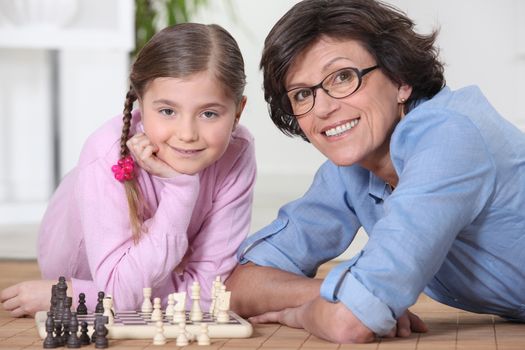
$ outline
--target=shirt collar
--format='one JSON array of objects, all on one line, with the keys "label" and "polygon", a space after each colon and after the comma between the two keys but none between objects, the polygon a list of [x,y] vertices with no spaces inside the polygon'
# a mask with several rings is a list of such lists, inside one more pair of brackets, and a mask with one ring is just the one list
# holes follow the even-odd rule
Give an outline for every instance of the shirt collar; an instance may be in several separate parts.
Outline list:
[{"label": "shirt collar", "polygon": [[369,195],[374,198],[376,202],[383,201],[392,193],[391,189],[389,185],[384,181],[373,173],[369,171]]}]

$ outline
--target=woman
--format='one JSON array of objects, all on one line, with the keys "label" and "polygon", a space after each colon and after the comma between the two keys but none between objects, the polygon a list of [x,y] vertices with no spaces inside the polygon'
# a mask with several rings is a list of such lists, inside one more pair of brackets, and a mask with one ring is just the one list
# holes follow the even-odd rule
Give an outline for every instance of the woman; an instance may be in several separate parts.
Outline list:
[{"label": "woman", "polygon": [[[422,291],[442,303],[473,312],[490,313],[518,321],[525,321],[525,160],[525,135],[500,116],[475,86],[453,91],[447,86],[434,42],[437,34],[421,35],[414,32],[414,24],[406,15],[385,4],[368,0],[305,0],[295,6],[278,21],[266,39],[261,64],[264,75],[264,89],[273,122],[285,134],[303,137],[329,159],[319,170],[309,191],[301,198],[284,206],[274,222],[246,240],[239,250],[240,264],[227,283],[233,293],[232,308],[256,322],[279,322],[294,327],[301,327],[320,337],[337,342],[367,342],[378,336],[407,336],[412,331],[426,331],[426,325],[408,310]],[[349,246],[361,225],[367,232],[370,240],[357,256],[336,266],[323,281],[310,279],[319,265],[339,255]]]}]

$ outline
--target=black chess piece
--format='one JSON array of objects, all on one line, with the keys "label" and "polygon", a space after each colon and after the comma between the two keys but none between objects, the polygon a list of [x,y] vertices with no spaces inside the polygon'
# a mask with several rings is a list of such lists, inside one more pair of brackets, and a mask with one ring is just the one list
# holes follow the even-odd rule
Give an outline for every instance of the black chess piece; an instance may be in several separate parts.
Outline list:
[{"label": "black chess piece", "polygon": [[89,345],[91,342],[91,340],[88,334],[88,324],[86,321],[82,321],[80,326],[81,330],[81,334],[79,338],[81,343],[81,345]]},{"label": "black chess piece", "polygon": [[85,304],[86,302],[84,293],[80,293],[79,295],[79,299],[78,304],[76,311],[77,311],[77,315],[87,315],[88,312],[87,307]]},{"label": "black chess piece", "polygon": [[72,312],[71,314],[71,318],[69,324],[69,331],[70,333],[67,340],[66,344],[67,348],[79,348],[81,347],[81,343],[79,338],[77,334],[78,330],[78,321],[76,312]]},{"label": "black chess piece", "polygon": [[95,343],[96,342],[97,332],[96,334],[96,329],[98,321],[98,315],[94,320],[93,326],[93,330],[91,338],[91,343]]},{"label": "black chess piece", "polygon": [[57,300],[57,287],[56,285],[52,285],[51,295],[50,304],[50,311],[54,314],[56,314]]},{"label": "black chess piece", "polygon": [[72,317],[71,306],[72,302],[72,298],[66,296],[64,300],[64,307],[62,316],[63,334],[62,336],[63,340],[63,344],[66,344],[69,338],[70,332],[70,321]]},{"label": "black chess piece", "polygon": [[55,325],[54,324],[54,318],[53,314],[50,310],[48,313],[47,311],[47,318],[45,323],[45,327],[47,334],[44,340],[43,344],[43,348],[49,349],[51,348],[55,348],[58,346],[56,341],[53,335]]},{"label": "black chess piece", "polygon": [[106,348],[110,345],[109,344],[107,337],[108,331],[105,325],[108,321],[108,317],[106,316],[97,316],[97,321],[95,331],[96,333],[95,348]]},{"label": "black chess piece", "polygon": [[56,319],[55,322],[55,340],[58,347],[60,347],[64,346],[62,334],[62,322],[60,319]]},{"label": "black chess piece", "polygon": [[103,301],[105,294],[103,291],[99,291],[98,294],[98,301],[95,309],[95,313],[97,313],[102,314],[104,311],[103,305]]}]

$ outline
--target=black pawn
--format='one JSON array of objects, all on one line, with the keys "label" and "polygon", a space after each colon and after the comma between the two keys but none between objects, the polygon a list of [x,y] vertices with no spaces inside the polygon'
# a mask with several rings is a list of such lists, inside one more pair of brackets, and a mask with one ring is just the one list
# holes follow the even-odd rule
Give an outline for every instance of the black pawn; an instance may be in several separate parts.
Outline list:
[{"label": "black pawn", "polygon": [[103,305],[103,301],[105,294],[103,291],[99,291],[98,294],[98,301],[96,306],[95,313],[97,313],[102,314],[104,311]]},{"label": "black pawn", "polygon": [[56,320],[55,321],[55,341],[58,347],[64,346],[62,335],[62,323],[60,319]]},{"label": "black pawn", "polygon": [[79,295],[79,299],[77,309],[77,315],[87,315],[88,312],[87,307],[85,304],[86,302],[84,293],[80,293]]},{"label": "black pawn", "polygon": [[89,336],[88,333],[88,324],[86,321],[82,321],[81,324],[80,329],[81,327],[81,334],[79,338],[80,339],[81,345],[89,345],[91,341]]},{"label": "black pawn", "polygon": [[93,328],[93,330],[91,338],[91,342],[94,343],[96,342],[97,332],[96,334],[96,329],[98,321],[98,316],[97,316],[94,321]]},{"label": "black pawn", "polygon": [[69,329],[70,333],[66,344],[68,349],[69,348],[79,348],[81,347],[81,343],[79,338],[77,334],[78,330],[78,326],[79,326],[77,317],[76,312],[72,312],[71,315],[71,319],[69,323]]},{"label": "black pawn", "polygon": [[49,349],[58,347],[58,345],[56,341],[53,336],[54,328],[55,328],[53,314],[52,312],[47,312],[47,318],[45,323],[45,327],[47,334],[45,339],[44,340],[43,344],[43,348]]},{"label": "black pawn", "polygon": [[107,337],[108,331],[105,325],[108,321],[108,317],[106,316],[100,316],[100,318],[97,317],[98,321],[97,320],[95,331],[97,335],[96,334],[95,348],[108,348],[109,344]]}]

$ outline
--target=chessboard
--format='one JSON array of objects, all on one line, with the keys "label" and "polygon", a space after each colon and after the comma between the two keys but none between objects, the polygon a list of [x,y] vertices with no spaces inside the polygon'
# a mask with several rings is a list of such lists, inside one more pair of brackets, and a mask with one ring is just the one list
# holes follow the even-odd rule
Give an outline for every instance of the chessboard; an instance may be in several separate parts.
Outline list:
[{"label": "chessboard", "polygon": [[[114,318],[114,324],[105,326],[108,330],[108,338],[113,339],[152,339],[156,332],[155,321],[151,321],[151,313],[143,313],[139,311],[116,311]],[[232,311],[228,311],[229,321],[224,323],[217,323],[215,319],[208,312],[203,312],[203,317],[201,321],[196,322],[190,320],[189,311],[186,311],[186,326],[185,330],[195,336],[199,335],[201,323],[207,323],[208,327],[208,334],[210,338],[247,338],[251,336],[253,331],[252,325]],[[179,334],[179,330],[178,325],[171,320],[163,313],[164,333],[165,337],[169,339],[175,339]],[[47,311],[38,311],[35,316],[35,321],[39,335],[43,340],[46,336],[45,324],[47,316]],[[93,323],[95,319],[95,314],[89,313],[86,315],[78,315],[78,322],[86,321],[88,325],[89,336],[93,331]]]}]

